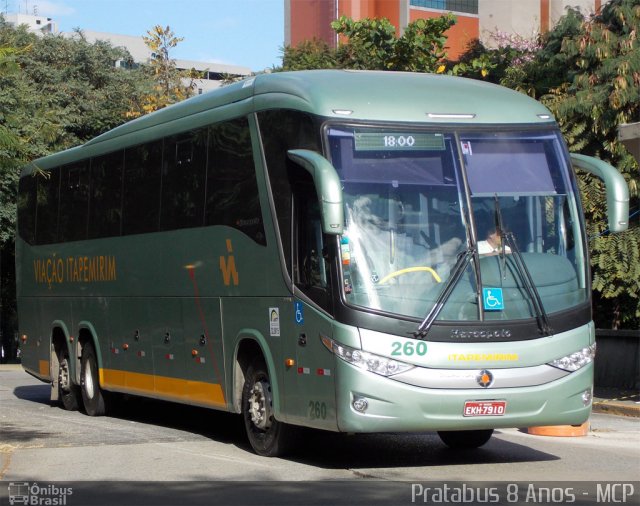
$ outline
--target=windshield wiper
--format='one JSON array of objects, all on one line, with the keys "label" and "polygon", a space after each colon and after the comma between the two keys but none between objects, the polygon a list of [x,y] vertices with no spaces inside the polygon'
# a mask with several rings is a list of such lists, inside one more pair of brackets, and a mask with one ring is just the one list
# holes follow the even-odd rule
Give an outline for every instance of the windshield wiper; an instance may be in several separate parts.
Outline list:
[{"label": "windshield wiper", "polygon": [[444,306],[465,270],[468,264],[473,257],[473,249],[469,248],[459,254],[456,263],[453,268],[451,274],[436,300],[431,310],[415,332],[411,333],[415,338],[422,339],[426,336],[434,322]]},{"label": "windshield wiper", "polygon": [[500,270],[500,274],[503,279],[506,277],[506,240],[503,239],[505,234],[500,206],[498,197],[496,192],[494,195],[494,218],[496,235],[500,240],[499,254],[500,260],[499,266]]},{"label": "windshield wiper", "polygon": [[532,304],[540,330],[544,336],[548,336],[552,334],[552,330],[539,293],[532,278],[531,274],[516,243],[513,233],[504,229],[500,205],[497,194],[494,194],[495,209],[494,214],[496,230],[497,235],[500,239],[500,271],[502,276],[506,277],[506,250],[507,245],[512,253],[512,262],[521,279],[524,288]]},{"label": "windshield wiper", "polygon": [[512,262],[522,281],[525,289],[532,303],[536,316],[537,321],[543,336],[548,336],[553,334],[550,324],[539,293],[532,278],[531,274],[517,245],[514,236],[512,232],[506,232],[504,237],[505,241],[512,252]]}]

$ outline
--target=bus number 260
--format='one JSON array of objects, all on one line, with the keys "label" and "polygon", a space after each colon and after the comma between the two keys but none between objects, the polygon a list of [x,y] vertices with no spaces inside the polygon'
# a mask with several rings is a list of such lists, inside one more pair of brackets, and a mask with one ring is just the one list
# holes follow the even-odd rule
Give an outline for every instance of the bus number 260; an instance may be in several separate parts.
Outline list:
[{"label": "bus number 260", "polygon": [[325,402],[313,401],[309,401],[308,408],[308,417],[311,419],[326,419],[327,415],[327,408]]},{"label": "bus number 260", "polygon": [[414,355],[422,356],[426,355],[427,351],[427,344],[423,341],[416,343],[409,341],[403,343],[397,341],[392,343],[392,347],[393,349],[391,355],[394,356],[403,356],[401,355],[410,356]]}]

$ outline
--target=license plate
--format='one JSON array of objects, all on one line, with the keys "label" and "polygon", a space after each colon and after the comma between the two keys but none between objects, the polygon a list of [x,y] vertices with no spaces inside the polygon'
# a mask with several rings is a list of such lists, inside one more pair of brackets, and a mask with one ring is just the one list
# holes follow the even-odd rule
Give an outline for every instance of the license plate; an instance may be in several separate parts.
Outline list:
[{"label": "license plate", "polygon": [[503,416],[506,411],[506,401],[466,401],[464,405],[463,416],[467,417],[482,416]]}]

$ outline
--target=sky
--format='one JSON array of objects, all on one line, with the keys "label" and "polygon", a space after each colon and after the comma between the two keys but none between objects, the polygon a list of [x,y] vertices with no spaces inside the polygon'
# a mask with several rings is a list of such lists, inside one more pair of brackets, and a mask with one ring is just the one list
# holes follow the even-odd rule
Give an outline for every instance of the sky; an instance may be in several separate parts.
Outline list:
[{"label": "sky", "polygon": [[1,12],[33,14],[34,7],[38,15],[52,18],[56,22],[60,31],[67,32],[78,28],[93,31],[142,36],[155,25],[170,26],[176,36],[185,38],[170,53],[172,58],[212,62],[248,67],[255,72],[281,65],[281,49],[284,43],[284,0],[0,0]]}]

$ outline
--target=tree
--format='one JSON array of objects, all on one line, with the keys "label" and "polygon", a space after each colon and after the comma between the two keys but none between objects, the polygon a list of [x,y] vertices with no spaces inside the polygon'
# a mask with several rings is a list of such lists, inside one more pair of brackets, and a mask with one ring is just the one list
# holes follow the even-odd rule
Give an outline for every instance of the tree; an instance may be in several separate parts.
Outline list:
[{"label": "tree", "polygon": [[344,39],[335,50],[322,41],[315,40],[303,42],[296,47],[286,47],[283,51],[283,65],[281,70],[296,70],[326,68],[359,69],[422,72],[435,72],[443,64],[446,54],[444,48],[446,41],[445,31],[455,24],[455,17],[449,14],[438,18],[417,20],[409,24],[402,35],[397,38],[395,28],[386,18],[376,19],[368,18],[356,21],[343,16],[331,24],[334,31]]},{"label": "tree", "polygon": [[[142,37],[146,45],[152,52],[152,57],[149,65],[144,68],[155,84],[146,94],[140,108],[129,111],[129,117],[136,117],[162,108],[185,99],[193,95],[194,85],[194,80],[202,76],[194,70],[188,71],[181,71],[176,68],[175,60],[170,57],[170,51],[185,39],[176,36],[169,26],[163,27],[157,24]],[[184,85],[183,80],[187,80],[188,84]]]},{"label": "tree", "polygon": [[[488,57],[495,65],[490,80],[523,92],[542,100],[554,113],[571,151],[596,156],[616,166],[624,176],[630,188],[632,212],[638,208],[638,164],[617,139],[617,126],[622,123],[640,120],[640,52],[637,36],[640,31],[640,6],[637,0],[611,0],[600,15],[585,19],[578,10],[569,8],[556,26],[540,40],[541,48],[525,61],[519,64],[513,60],[523,53],[522,48],[503,40],[501,47],[489,50],[478,44],[464,58]],[[637,216],[631,223],[630,230],[622,234],[608,234],[605,198],[601,182],[591,175],[578,172],[578,182],[587,221],[593,277],[595,318],[597,326],[616,328],[622,326],[637,328],[640,324],[640,233]]]},{"label": "tree", "polygon": [[295,71],[313,69],[324,69],[339,68],[337,55],[335,49],[331,48],[327,43],[319,39],[313,39],[304,41],[294,47],[289,45],[283,49],[283,67],[279,70]]},{"label": "tree", "polygon": [[126,112],[140,107],[143,91],[152,87],[152,81],[139,70],[126,70],[114,67],[115,61],[131,61],[130,53],[104,42],[88,43],[79,31],[71,39],[56,35],[38,37],[22,27],[15,28],[5,22],[0,15],[0,293],[2,300],[0,307],[0,330],[6,350],[13,347],[12,336],[16,329],[14,262],[13,258],[16,209],[17,183],[21,167],[39,157],[80,144],[126,121]]},{"label": "tree", "polygon": [[[617,139],[618,124],[640,120],[640,44],[637,37],[640,32],[640,5],[637,0],[611,0],[598,16],[584,20],[579,33],[563,39],[559,63],[566,67],[567,81],[555,87],[543,99],[557,117],[570,149],[598,157],[617,167],[627,181],[631,197],[631,210],[637,211],[640,204],[638,163]],[[596,295],[596,317],[599,325],[614,328],[625,325],[636,329],[640,324],[640,224],[636,214],[627,233],[608,235],[605,212],[606,206],[602,186],[597,179],[587,174],[579,174],[579,182],[588,223],[593,273],[593,288]]]}]

